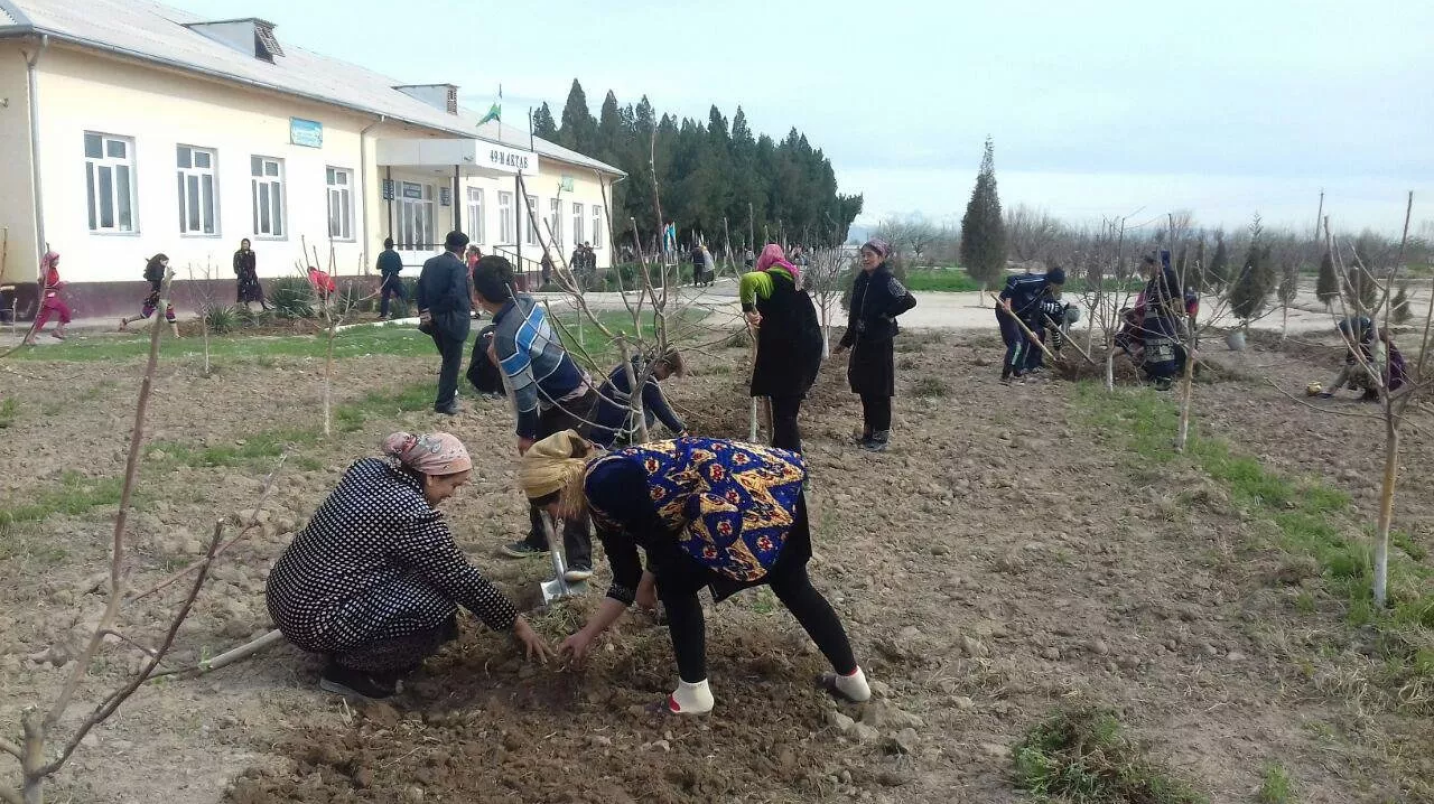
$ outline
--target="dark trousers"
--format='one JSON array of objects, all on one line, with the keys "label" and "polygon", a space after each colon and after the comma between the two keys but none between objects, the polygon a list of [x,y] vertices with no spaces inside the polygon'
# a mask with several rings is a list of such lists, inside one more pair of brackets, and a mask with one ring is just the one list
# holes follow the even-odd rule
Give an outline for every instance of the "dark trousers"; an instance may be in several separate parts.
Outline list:
[{"label": "dark trousers", "polygon": [[437,652],[443,644],[456,638],[458,634],[456,618],[451,615],[438,626],[421,630],[405,636],[380,640],[358,647],[330,654],[332,661],[343,667],[368,673],[402,676],[418,668],[426,658]]},{"label": "dark trousers", "polygon": [[891,397],[884,395],[873,395],[863,394],[861,398],[863,410],[863,423],[865,431],[872,434],[891,430],[892,406]]},{"label": "dark trousers", "polygon": [[[856,671],[857,665],[849,640],[839,619],[827,600],[812,586],[806,568],[802,565],[786,571],[775,570],[769,585],[779,600],[796,618],[837,672],[847,676]],[[669,628],[680,677],[684,682],[697,683],[707,678],[705,643],[705,623],[701,604],[696,591],[687,583],[667,584],[659,580],[658,591],[667,613]]]},{"label": "dark trousers", "polygon": [[1004,311],[998,310],[997,315],[1001,336],[1006,348],[1002,369],[1002,379],[1008,378],[1014,373],[1017,377],[1024,373],[1024,352],[1027,347],[1025,336],[1014,319]]},{"label": "dark trousers", "polygon": [[800,453],[802,449],[801,436],[798,421],[798,417],[803,397],[798,395],[771,396],[772,426],[773,430],[771,446],[782,449]]},{"label": "dark trousers", "polygon": [[[1037,344],[1027,341],[1023,347],[1024,351],[1022,374],[1044,367],[1044,352]],[[1046,332],[1043,326],[1031,326],[1032,331],[1043,344],[1046,340]],[[1022,338],[1026,337],[1022,334]]]},{"label": "dark trousers", "polygon": [[[586,395],[576,400],[555,405],[540,414],[537,441],[570,428],[586,434],[588,427],[583,420],[589,418],[598,395],[590,389]],[[592,540],[590,518],[585,513],[579,517],[563,520],[564,556],[569,567],[592,568]],[[550,548],[538,507],[530,507],[530,533],[525,541],[534,547],[545,551]]]},{"label": "dark trousers", "polygon": [[408,299],[404,285],[398,274],[390,274],[384,277],[381,287],[381,294],[380,313],[381,317],[387,317],[389,310],[389,301],[391,296],[395,296],[407,303]]},{"label": "dark trousers", "polygon": [[462,366],[464,348],[466,339],[455,338],[439,330],[434,330],[432,337],[442,359],[435,408],[443,408],[457,403],[459,372]]}]

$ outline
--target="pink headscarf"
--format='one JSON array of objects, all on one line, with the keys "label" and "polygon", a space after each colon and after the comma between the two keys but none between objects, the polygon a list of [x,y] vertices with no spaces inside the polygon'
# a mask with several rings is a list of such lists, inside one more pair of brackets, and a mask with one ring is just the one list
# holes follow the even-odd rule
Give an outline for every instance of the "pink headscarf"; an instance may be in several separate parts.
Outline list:
[{"label": "pink headscarf", "polygon": [[800,269],[786,260],[783,250],[778,244],[770,243],[763,250],[755,265],[756,271],[765,271],[774,266],[786,270],[792,277],[795,284],[800,284]]},{"label": "pink headscarf", "polygon": [[472,469],[472,461],[465,447],[456,437],[442,432],[420,435],[398,432],[386,438],[383,444],[385,454],[412,470],[425,475],[441,476],[454,474]]},{"label": "pink headscarf", "polygon": [[48,251],[43,257],[40,266],[42,271],[47,271],[55,266],[61,256],[56,252],[52,251]]}]

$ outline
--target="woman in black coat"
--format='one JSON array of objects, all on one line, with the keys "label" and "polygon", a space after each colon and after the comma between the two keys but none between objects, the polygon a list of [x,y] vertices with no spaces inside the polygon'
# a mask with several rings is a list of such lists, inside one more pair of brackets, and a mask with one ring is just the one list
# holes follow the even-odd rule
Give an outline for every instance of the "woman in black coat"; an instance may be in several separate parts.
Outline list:
[{"label": "woman in black coat", "polygon": [[861,248],[862,271],[855,280],[851,296],[848,328],[836,350],[837,354],[852,349],[848,372],[849,383],[853,392],[860,395],[863,407],[863,434],[858,443],[861,448],[870,451],[885,451],[889,443],[891,424],[891,400],[895,392],[894,338],[898,331],[896,317],[916,306],[916,300],[892,274],[886,263],[891,248],[885,240],[873,239]]},{"label": "woman in black coat", "polygon": [[780,245],[768,244],[752,271],[743,275],[739,287],[739,299],[749,321],[757,330],[757,351],[750,391],[752,396],[771,398],[773,426],[771,446],[796,452],[802,451],[798,417],[801,403],[815,382],[820,369],[823,342],[820,326],[813,303],[805,290],[799,288],[800,269],[786,260]]},{"label": "woman in black coat", "polygon": [[257,276],[256,261],[256,253],[252,251],[249,239],[244,238],[239,249],[233,256],[233,269],[236,276],[237,288],[237,301],[247,307],[253,302],[258,301],[264,310],[269,309],[264,297],[263,291]]}]

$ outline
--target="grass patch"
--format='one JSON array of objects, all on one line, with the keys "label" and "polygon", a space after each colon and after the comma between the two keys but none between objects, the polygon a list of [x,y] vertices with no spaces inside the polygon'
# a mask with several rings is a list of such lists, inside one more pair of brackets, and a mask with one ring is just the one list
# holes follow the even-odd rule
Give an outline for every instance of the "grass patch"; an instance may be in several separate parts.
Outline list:
[{"label": "grass patch", "polygon": [[982,290],[982,284],[969,276],[965,271],[958,268],[934,268],[930,269],[909,269],[904,285],[913,292],[976,292]]},{"label": "grass patch", "polygon": [[1287,770],[1277,762],[1271,762],[1266,764],[1263,770],[1261,786],[1256,795],[1256,801],[1260,804],[1290,804],[1294,801],[1293,782]]},{"label": "grass patch", "polygon": [[[1398,690],[1399,705],[1418,711],[1434,711],[1434,569],[1419,563],[1423,551],[1403,533],[1392,533],[1388,578],[1390,608],[1381,612],[1373,607],[1373,529],[1350,526],[1355,515],[1349,495],[1316,479],[1292,479],[1266,468],[1256,458],[1236,453],[1224,440],[1204,437],[1194,427],[1184,456],[1172,450],[1179,415],[1173,400],[1146,389],[1110,394],[1097,384],[1085,382],[1077,387],[1076,401],[1090,424],[1100,429],[1100,437],[1139,455],[1147,468],[1187,460],[1228,489],[1232,503],[1273,527],[1278,546],[1289,554],[1314,558],[1326,592],[1344,602],[1347,622],[1355,626],[1373,626],[1380,635],[1379,649],[1384,662],[1379,682]],[[1314,610],[1312,599],[1296,607]]]},{"label": "grass patch", "polygon": [[923,376],[913,383],[911,392],[913,396],[920,398],[937,398],[949,396],[950,391],[948,383],[942,378],[931,376]]},{"label": "grass patch", "polygon": [[243,440],[221,446],[197,447],[177,442],[156,441],[149,444],[146,453],[150,460],[161,465],[176,464],[194,467],[224,467],[247,464],[256,460],[277,458],[291,447],[314,443],[319,438],[316,431],[296,429],[263,431],[249,436]]},{"label": "grass patch", "polygon": [[1092,706],[1058,711],[1031,729],[1013,751],[1016,784],[1042,801],[1065,801],[1074,804],[1200,804],[1208,800],[1145,757],[1143,748],[1123,735],[1120,723],[1111,712]]},{"label": "grass patch", "polygon": [[58,483],[49,482],[26,502],[19,502],[0,509],[0,526],[40,521],[53,514],[60,513],[71,515],[82,514],[97,506],[119,505],[122,482],[121,478],[90,478],[75,472],[65,472]]},{"label": "grass patch", "polygon": [[0,403],[0,429],[8,428],[12,426],[18,415],[19,409],[19,404],[17,399],[13,397],[6,397]]}]

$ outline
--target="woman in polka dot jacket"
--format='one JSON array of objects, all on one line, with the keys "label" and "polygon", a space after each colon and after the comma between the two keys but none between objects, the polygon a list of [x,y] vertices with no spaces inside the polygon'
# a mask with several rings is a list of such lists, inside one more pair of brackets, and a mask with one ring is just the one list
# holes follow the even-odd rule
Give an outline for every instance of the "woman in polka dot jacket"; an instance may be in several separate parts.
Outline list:
[{"label": "woman in polka dot jacket", "polygon": [[511,632],[530,657],[546,660],[551,652],[506,598],[464,557],[436,506],[468,482],[472,464],[465,447],[446,432],[417,436],[397,432],[385,441],[386,459],[369,458],[355,462],[309,523],[279,559],[268,580],[267,599],[270,614],[284,635],[298,647],[330,657],[319,686],[329,692],[381,699],[396,692],[397,682],[456,635],[456,609],[461,604],[493,630]]}]

